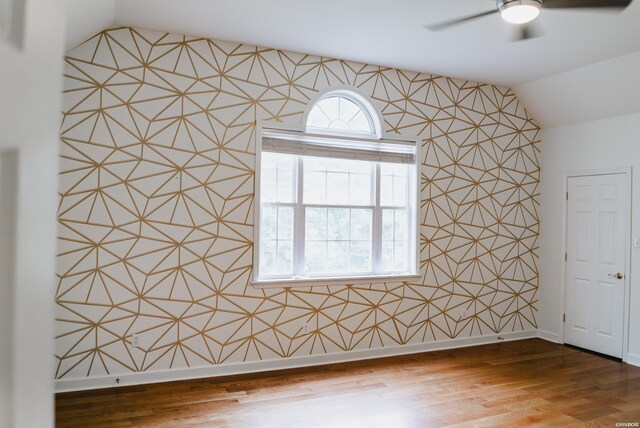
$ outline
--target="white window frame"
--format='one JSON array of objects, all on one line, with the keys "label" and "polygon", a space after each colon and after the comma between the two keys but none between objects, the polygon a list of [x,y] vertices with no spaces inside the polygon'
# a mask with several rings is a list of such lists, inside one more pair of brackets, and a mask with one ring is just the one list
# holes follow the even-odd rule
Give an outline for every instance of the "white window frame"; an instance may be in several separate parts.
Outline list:
[{"label": "white window frame", "polygon": [[[419,192],[420,139],[402,137],[403,140],[416,141],[416,163],[412,168],[415,175],[415,180],[408,180],[409,191],[407,208],[409,219],[408,223],[409,227],[407,233],[414,238],[414,245],[408,244],[410,260],[414,261],[409,263],[410,273],[382,273],[348,274],[337,276],[323,276],[282,278],[282,276],[264,277],[259,277],[260,257],[260,231],[261,197],[260,179],[261,175],[262,139],[263,129],[300,132],[306,132],[305,127],[294,127],[272,122],[257,121],[256,132],[254,221],[253,276],[252,285],[257,288],[274,288],[304,286],[343,286],[357,284],[391,282],[410,282],[422,278],[419,274]],[[294,203],[273,204],[280,205],[294,206],[294,242],[304,242],[304,208],[315,204],[304,204],[302,198],[303,190],[300,185],[303,179],[303,165],[302,157],[298,157],[295,187],[297,197]],[[375,205],[367,206],[336,205],[337,208],[354,209],[370,208],[379,213],[373,215],[372,246],[372,267],[379,266],[380,251],[382,210],[386,208],[393,209],[402,207],[384,207],[379,205],[379,201],[375,201]],[[294,271],[304,264],[304,255],[302,251],[294,252]],[[379,198],[379,181],[372,190]],[[379,172],[371,175],[373,180],[379,180],[380,176]],[[330,205],[317,205],[325,208]],[[379,169],[380,165],[376,164],[375,168]],[[388,136],[389,140],[395,136]]]}]

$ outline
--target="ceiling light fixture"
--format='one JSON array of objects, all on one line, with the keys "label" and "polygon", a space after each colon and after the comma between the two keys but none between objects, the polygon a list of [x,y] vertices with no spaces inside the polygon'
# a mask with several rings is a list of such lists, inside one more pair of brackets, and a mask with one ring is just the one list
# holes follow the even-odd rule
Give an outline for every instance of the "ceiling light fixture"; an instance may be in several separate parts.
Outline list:
[{"label": "ceiling light fixture", "polygon": [[542,5],[540,0],[498,0],[498,7],[502,18],[506,21],[513,24],[524,24],[533,20],[539,16]]}]

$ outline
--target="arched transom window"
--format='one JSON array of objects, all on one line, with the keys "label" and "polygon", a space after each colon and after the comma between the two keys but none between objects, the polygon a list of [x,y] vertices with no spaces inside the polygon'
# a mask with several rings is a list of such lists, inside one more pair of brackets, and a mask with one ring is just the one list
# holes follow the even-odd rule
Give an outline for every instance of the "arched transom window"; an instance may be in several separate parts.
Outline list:
[{"label": "arched transom window", "polygon": [[363,134],[377,134],[376,125],[373,118],[371,106],[367,106],[361,101],[356,98],[339,92],[331,94],[322,98],[314,104],[308,115],[306,125],[308,130],[329,130],[335,132],[343,132]]}]

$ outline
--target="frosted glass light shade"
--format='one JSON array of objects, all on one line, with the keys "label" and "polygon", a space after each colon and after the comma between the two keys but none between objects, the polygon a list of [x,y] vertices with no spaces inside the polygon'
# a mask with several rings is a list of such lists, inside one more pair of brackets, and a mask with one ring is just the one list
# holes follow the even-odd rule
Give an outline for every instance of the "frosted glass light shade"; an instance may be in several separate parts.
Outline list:
[{"label": "frosted glass light shade", "polygon": [[539,16],[541,9],[541,3],[536,0],[516,0],[503,4],[500,8],[500,12],[503,19],[508,22],[514,24],[522,24],[530,22]]}]

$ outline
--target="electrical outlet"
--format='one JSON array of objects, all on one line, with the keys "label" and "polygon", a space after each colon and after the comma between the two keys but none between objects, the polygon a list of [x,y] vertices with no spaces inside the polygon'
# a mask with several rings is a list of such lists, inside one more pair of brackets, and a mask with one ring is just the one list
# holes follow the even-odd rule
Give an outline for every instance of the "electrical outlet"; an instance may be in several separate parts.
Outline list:
[{"label": "electrical outlet", "polygon": [[136,333],[133,333],[131,336],[130,343],[130,347],[133,348],[140,348],[141,346],[141,335]]},{"label": "electrical outlet", "polygon": [[309,322],[304,322],[302,328],[302,330],[304,334],[309,334],[310,330],[310,327]]}]

